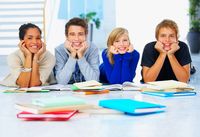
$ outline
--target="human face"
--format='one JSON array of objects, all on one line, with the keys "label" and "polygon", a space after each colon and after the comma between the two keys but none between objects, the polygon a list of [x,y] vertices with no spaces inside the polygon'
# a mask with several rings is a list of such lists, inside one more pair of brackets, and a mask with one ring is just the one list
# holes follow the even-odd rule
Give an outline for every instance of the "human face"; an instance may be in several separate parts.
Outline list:
[{"label": "human face", "polygon": [[174,30],[170,28],[161,28],[159,31],[158,37],[158,41],[159,41],[163,44],[164,48],[164,50],[169,51],[171,49],[171,45],[176,42],[177,42],[177,38],[176,34]]},{"label": "human face", "polygon": [[127,34],[122,34],[119,38],[114,41],[113,45],[117,50],[119,54],[123,54],[127,52],[129,48],[130,43],[129,38]]},{"label": "human face", "polygon": [[42,45],[41,36],[41,35],[38,29],[36,28],[29,28],[26,32],[25,37],[24,35],[24,40],[26,47],[30,52],[34,54],[38,52]]},{"label": "human face", "polygon": [[79,26],[77,26],[73,25],[69,27],[68,32],[68,33],[67,37],[68,41],[72,42],[72,47],[77,50],[81,48],[82,46],[82,44],[86,39],[85,29],[83,27]]}]

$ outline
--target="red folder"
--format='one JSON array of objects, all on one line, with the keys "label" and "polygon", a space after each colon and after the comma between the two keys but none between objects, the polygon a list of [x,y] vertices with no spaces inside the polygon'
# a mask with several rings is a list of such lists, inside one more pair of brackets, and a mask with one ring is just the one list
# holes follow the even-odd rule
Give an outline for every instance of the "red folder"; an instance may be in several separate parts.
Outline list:
[{"label": "red folder", "polygon": [[79,112],[76,110],[73,110],[69,111],[63,111],[55,112],[40,114],[36,114],[28,112],[26,112],[24,111],[17,114],[17,118],[28,121],[66,121],[70,119],[76,112]]}]

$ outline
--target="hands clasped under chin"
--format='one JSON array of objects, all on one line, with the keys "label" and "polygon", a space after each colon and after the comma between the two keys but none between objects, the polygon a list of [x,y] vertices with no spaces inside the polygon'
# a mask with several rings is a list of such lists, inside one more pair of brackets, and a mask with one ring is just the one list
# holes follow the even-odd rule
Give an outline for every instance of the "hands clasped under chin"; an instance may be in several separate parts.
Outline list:
[{"label": "hands clasped under chin", "polygon": [[20,49],[23,53],[25,57],[29,56],[33,57],[32,56],[36,57],[35,56],[39,59],[41,56],[46,50],[46,46],[44,42],[42,42],[41,46],[37,52],[32,53],[27,47],[24,40],[21,40],[18,45]]},{"label": "hands clasped under chin", "polygon": [[[109,49],[109,51],[113,54],[122,54],[122,52],[115,46],[111,45]],[[127,47],[126,51],[123,52],[124,55],[126,52],[130,53],[134,51],[134,48],[132,44],[131,44]]]},{"label": "hands clasped under chin", "polygon": [[80,59],[81,58],[85,55],[84,54],[86,51],[88,47],[88,45],[87,41],[80,42],[82,43],[80,44],[78,49],[74,47],[76,46],[73,45],[73,42],[71,42],[67,40],[66,40],[64,44],[66,49],[70,52],[70,55],[74,58]]},{"label": "hands clasped under chin", "polygon": [[179,47],[178,42],[175,42],[171,44],[171,45],[166,48],[164,44],[159,41],[157,41],[154,48],[160,53],[164,53],[168,55],[172,55],[173,54],[180,49],[180,45]]}]

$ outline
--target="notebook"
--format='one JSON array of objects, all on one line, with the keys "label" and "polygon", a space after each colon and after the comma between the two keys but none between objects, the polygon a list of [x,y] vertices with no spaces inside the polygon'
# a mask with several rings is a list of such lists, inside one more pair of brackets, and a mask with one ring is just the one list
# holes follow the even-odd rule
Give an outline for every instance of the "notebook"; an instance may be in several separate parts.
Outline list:
[{"label": "notebook", "polygon": [[147,92],[145,91],[141,93],[154,96],[167,97],[171,97],[186,96],[195,96],[196,94],[196,92],[194,91],[183,91],[175,92],[177,91],[173,92],[166,92],[158,91],[154,92],[150,91],[152,92],[148,91]]},{"label": "notebook", "polygon": [[86,104],[86,102],[82,99],[69,96],[64,96],[66,97],[58,97],[40,98],[34,99],[32,100],[32,104],[44,107],[51,107],[60,106],[64,106],[77,105]]},{"label": "notebook", "polygon": [[106,100],[100,100],[99,102],[99,106],[101,106],[107,108],[113,109],[124,112],[127,114],[135,114],[133,115],[142,114],[148,114],[152,113],[161,112],[165,111],[166,106],[158,104],[154,104],[154,103],[140,101],[129,99],[110,99]]},{"label": "notebook", "polygon": [[16,109],[23,111],[32,113],[37,114],[47,113],[54,112],[64,111],[75,110],[91,109],[94,107],[94,106],[90,104],[73,105],[67,106],[63,106],[47,107],[43,107],[31,104],[20,103],[16,103],[15,106]]},{"label": "notebook", "polygon": [[77,111],[75,110],[71,111],[68,111],[54,112],[42,114],[35,114],[28,112],[26,112],[24,111],[17,114],[17,118],[28,121],[65,121],[70,119]]}]

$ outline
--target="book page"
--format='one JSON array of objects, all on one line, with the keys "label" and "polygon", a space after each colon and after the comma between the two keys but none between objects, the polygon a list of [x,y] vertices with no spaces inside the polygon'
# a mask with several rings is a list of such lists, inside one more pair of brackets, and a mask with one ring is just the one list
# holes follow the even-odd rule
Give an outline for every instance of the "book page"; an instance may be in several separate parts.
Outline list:
[{"label": "book page", "polygon": [[102,84],[94,80],[90,80],[90,81],[81,82],[77,83],[74,83],[73,85],[80,89],[84,88],[85,87],[99,86],[103,85]]},{"label": "book page", "polygon": [[122,85],[122,89],[124,90],[133,91],[140,91],[142,86],[142,84],[138,84],[131,82],[126,81],[126,83],[125,81]]},{"label": "book page", "polygon": [[123,90],[122,89],[122,85],[120,84],[113,84],[109,85],[103,85],[102,87],[103,89],[107,89],[111,91]]}]

